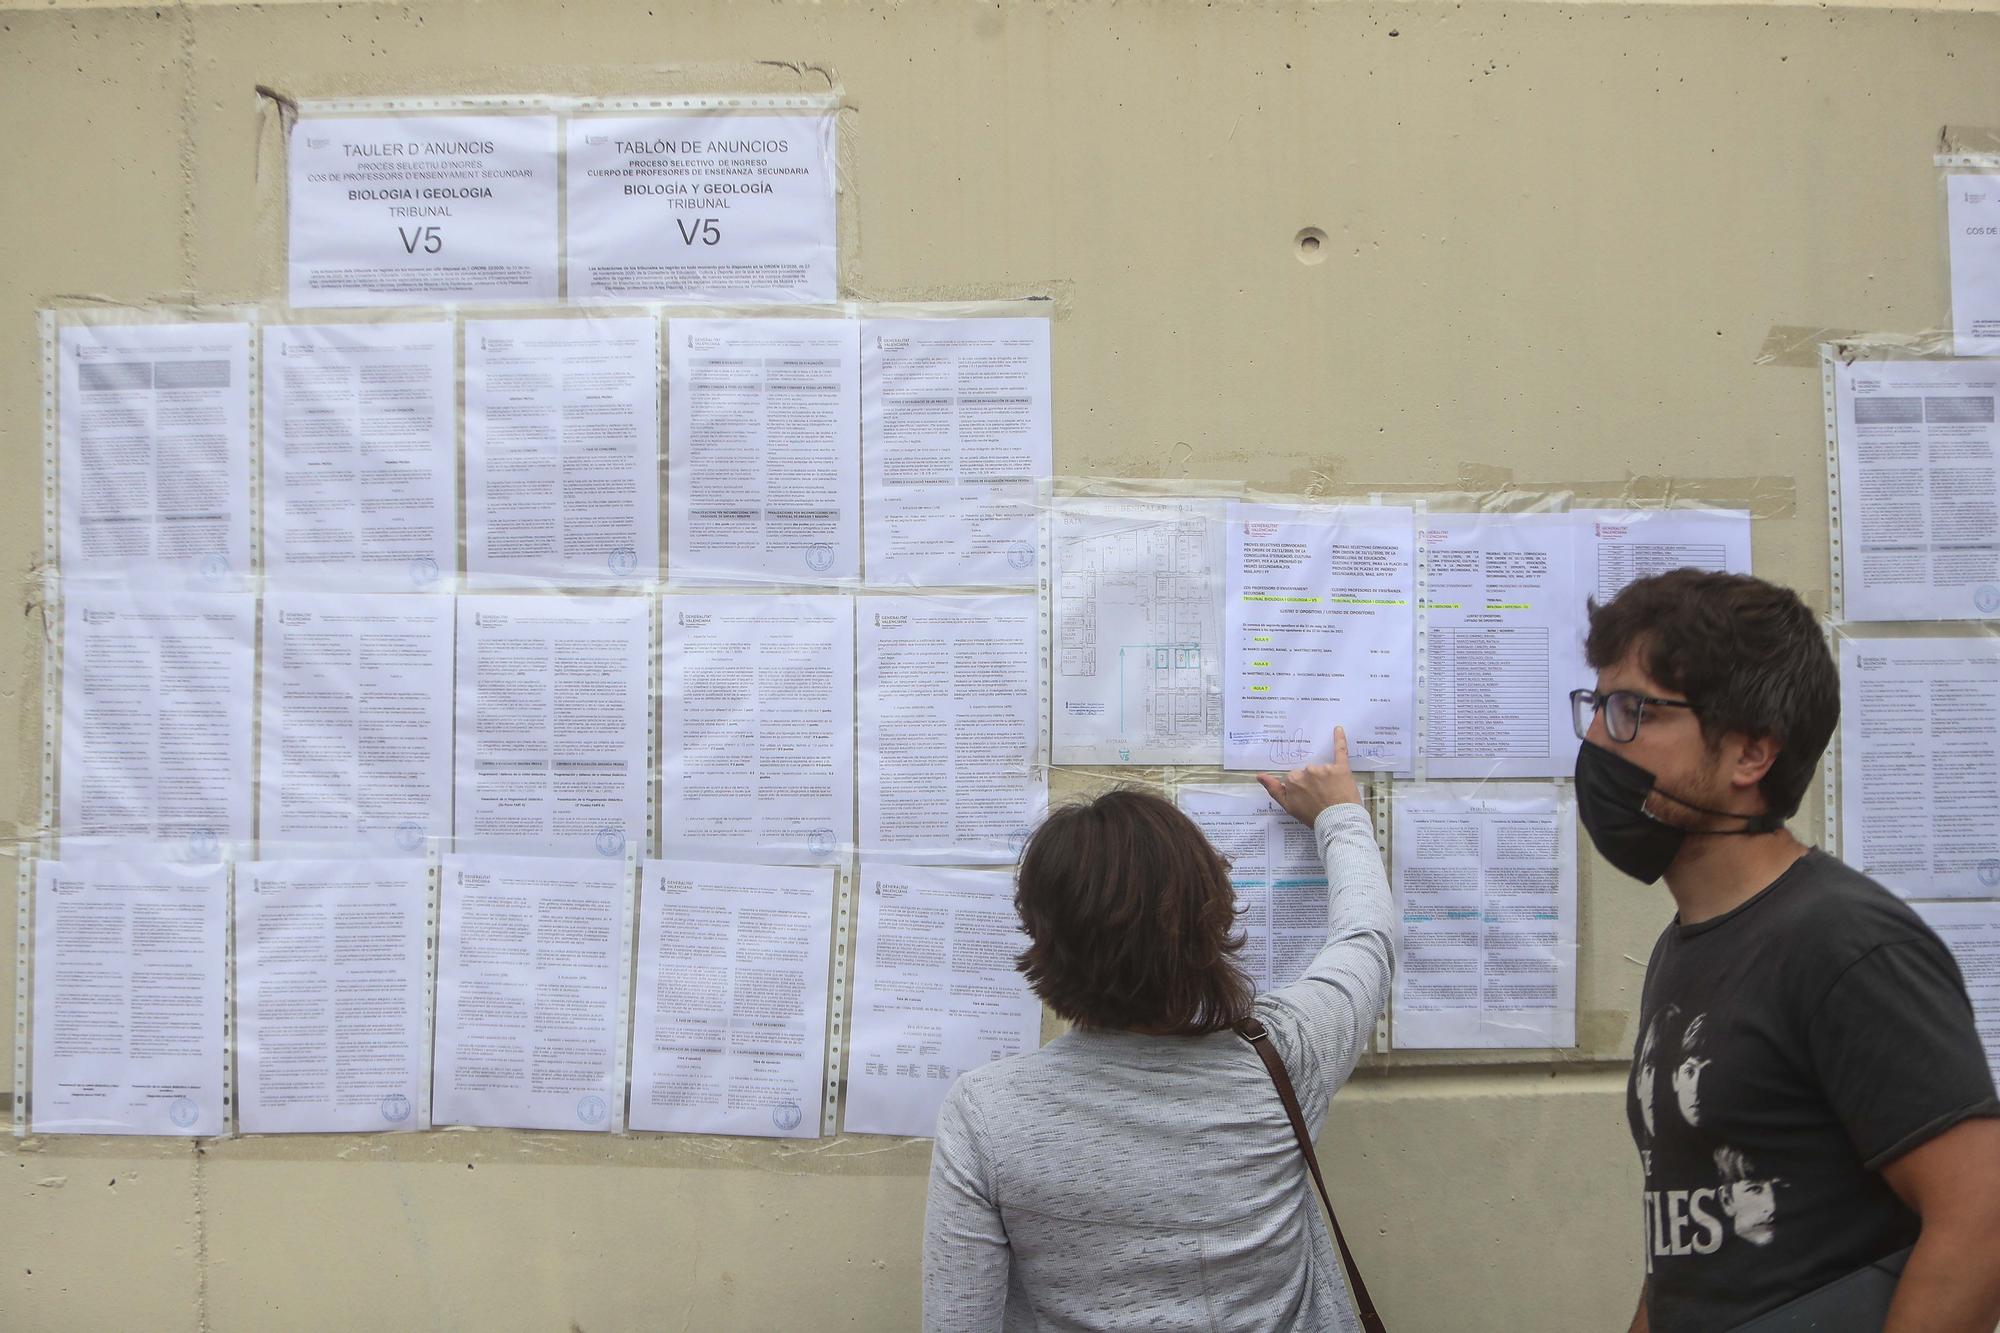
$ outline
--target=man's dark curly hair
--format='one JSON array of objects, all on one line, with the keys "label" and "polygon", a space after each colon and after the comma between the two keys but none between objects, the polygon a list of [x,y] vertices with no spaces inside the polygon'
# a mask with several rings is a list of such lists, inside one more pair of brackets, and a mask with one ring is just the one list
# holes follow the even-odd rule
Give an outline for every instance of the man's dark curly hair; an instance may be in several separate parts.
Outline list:
[{"label": "man's dark curly hair", "polygon": [[1703,735],[1711,747],[1729,732],[1776,740],[1780,750],[1759,785],[1768,812],[1784,819],[1796,813],[1839,718],[1839,677],[1816,616],[1792,590],[1754,577],[1683,568],[1633,581],[1604,606],[1590,602],[1586,657],[1591,669],[1603,671],[1635,653],[1637,664],[1662,687],[1680,693],[1696,706]]}]

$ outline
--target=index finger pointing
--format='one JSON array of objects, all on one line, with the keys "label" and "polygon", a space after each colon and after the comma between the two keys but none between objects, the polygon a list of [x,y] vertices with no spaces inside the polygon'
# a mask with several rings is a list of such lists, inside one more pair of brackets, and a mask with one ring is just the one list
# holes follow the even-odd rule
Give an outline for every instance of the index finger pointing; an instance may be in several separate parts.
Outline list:
[{"label": "index finger pointing", "polygon": [[1343,726],[1335,726],[1333,736],[1333,761],[1340,765],[1346,765],[1348,761],[1348,745]]}]

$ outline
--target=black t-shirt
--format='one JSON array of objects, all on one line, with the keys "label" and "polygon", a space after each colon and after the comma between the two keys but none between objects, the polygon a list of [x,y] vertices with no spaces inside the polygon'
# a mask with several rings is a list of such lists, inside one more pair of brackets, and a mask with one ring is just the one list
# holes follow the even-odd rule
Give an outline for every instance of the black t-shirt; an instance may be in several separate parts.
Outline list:
[{"label": "black t-shirt", "polygon": [[1753,898],[1719,918],[1663,931],[1647,969],[1627,1112],[1641,1160],[1650,1325],[1657,1332],[1725,1330],[1914,1242],[1920,1223],[1878,1173],[1885,1164],[1967,1118],[2000,1113],[1962,978],[1947,948],[1903,902],[1836,859],[1814,849]]}]

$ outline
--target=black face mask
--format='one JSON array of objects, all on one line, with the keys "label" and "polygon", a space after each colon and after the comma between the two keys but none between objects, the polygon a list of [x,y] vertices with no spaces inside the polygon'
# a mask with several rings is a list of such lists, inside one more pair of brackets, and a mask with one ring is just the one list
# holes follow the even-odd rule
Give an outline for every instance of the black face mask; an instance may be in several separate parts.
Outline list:
[{"label": "black face mask", "polygon": [[[1619,871],[1649,885],[1662,877],[1688,836],[1745,835],[1767,833],[1783,827],[1784,820],[1772,814],[1752,816],[1703,808],[1658,788],[1653,773],[1606,748],[1587,741],[1580,746],[1575,771],[1579,819],[1602,857]],[[1655,792],[1675,804],[1699,813],[1747,821],[1745,827],[1719,830],[1688,830],[1666,823],[1646,810],[1646,801]]]}]

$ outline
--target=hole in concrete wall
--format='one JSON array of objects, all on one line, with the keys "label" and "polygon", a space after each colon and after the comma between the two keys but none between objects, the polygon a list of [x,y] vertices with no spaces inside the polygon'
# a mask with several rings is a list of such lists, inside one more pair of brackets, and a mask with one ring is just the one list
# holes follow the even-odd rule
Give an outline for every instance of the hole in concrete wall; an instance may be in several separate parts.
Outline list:
[{"label": "hole in concrete wall", "polygon": [[1297,233],[1294,243],[1296,256],[1303,264],[1316,264],[1324,261],[1329,252],[1326,234],[1318,227],[1308,227]]}]

